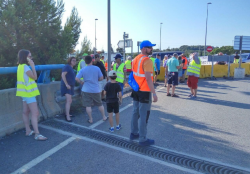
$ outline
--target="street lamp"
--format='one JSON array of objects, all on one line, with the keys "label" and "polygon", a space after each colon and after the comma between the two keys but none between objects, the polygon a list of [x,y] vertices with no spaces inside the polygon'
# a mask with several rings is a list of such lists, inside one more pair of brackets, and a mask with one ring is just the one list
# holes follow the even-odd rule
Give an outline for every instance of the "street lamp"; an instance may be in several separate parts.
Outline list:
[{"label": "street lamp", "polygon": [[96,21],[99,19],[95,19],[95,45],[94,54],[96,54]]},{"label": "street lamp", "polygon": [[161,50],[161,25],[164,23],[160,23],[160,52]]},{"label": "street lamp", "polygon": [[213,3],[210,2],[208,3],[207,4],[207,14],[206,23],[206,27],[205,40],[205,45],[204,52],[204,56],[206,56],[206,44],[207,32],[207,28],[208,14],[208,5]]}]

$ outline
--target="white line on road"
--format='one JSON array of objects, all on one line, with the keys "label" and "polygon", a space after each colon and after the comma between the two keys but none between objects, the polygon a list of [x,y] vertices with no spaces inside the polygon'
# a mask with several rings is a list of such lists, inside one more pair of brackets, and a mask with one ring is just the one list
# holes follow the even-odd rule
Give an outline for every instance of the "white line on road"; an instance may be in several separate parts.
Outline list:
[{"label": "white line on road", "polygon": [[[102,119],[98,121],[90,126],[88,127],[92,129],[93,129],[103,123],[103,120]],[[133,104],[128,104],[128,105],[120,109],[119,108],[119,112],[121,112],[125,110],[131,106],[133,106]],[[161,90],[162,89],[164,89],[164,87],[162,87],[157,90],[155,91],[157,92]],[[115,114],[112,115],[115,116]]]},{"label": "white line on road", "polygon": [[16,174],[25,173],[25,172],[39,163],[53,154],[67,145],[76,139],[75,137],[71,137],[69,138],[58,145],[50,150],[39,156],[23,166],[12,173],[12,174]]},{"label": "white line on road", "polygon": [[[238,169],[243,170],[250,172],[250,168],[247,168],[239,166],[226,163],[224,163],[220,161],[214,159],[202,157],[190,154],[188,154],[184,152],[177,151],[170,149],[154,145],[151,146],[156,148],[164,150],[175,153],[182,155],[191,157],[202,160],[217,164],[227,166]],[[94,129],[95,131],[109,135],[110,135],[121,138],[127,140],[131,140],[127,137],[126,137],[112,133],[103,131],[102,130]],[[66,124],[70,124],[75,126],[84,128],[89,129],[91,128],[84,126],[78,124],[66,122],[61,120],[55,119],[55,121],[61,122]],[[133,140],[134,142],[138,142],[138,140]],[[38,126],[42,127],[45,125],[40,125]],[[71,136],[70,133],[69,136]]]},{"label": "white line on road", "polygon": [[144,159],[147,160],[166,166],[179,170],[192,173],[193,174],[199,174],[201,173],[194,170],[189,169],[176,165],[168,163],[164,161],[159,160],[146,156],[130,151],[119,147],[114,146],[95,140],[78,135],[61,130],[47,126],[43,125],[38,125],[41,127],[50,130],[54,131],[61,134],[74,137],[74,139],[79,139],[94,143],[99,145],[103,146],[116,150],[120,151],[124,153],[136,156]]},{"label": "white line on road", "polygon": [[[98,121],[90,126],[88,127],[92,129],[93,129],[104,122],[102,119]],[[121,112],[133,105],[134,104],[128,104],[128,105],[120,109],[119,108],[119,112]],[[113,116],[115,115],[114,113]]]}]

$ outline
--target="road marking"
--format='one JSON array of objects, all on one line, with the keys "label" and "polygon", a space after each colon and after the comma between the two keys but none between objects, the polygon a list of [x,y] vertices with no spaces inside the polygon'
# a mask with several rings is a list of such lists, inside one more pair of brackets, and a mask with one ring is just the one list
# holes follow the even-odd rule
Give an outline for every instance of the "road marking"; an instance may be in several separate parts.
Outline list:
[{"label": "road marking", "polygon": [[[104,122],[102,119],[98,121],[90,126],[89,127],[89,128],[93,129],[103,123]],[[133,106],[133,104],[128,104],[128,105],[120,109],[119,110],[120,113],[125,110],[131,106]],[[161,90],[162,89],[164,89],[164,87],[162,87],[157,90],[155,91],[157,92]],[[115,115],[116,114],[113,114],[113,118]]]},{"label": "road marking", "polygon": [[[103,123],[104,122],[102,119],[98,121],[90,126],[88,127],[92,129],[93,129]],[[128,105],[120,109],[119,108],[119,113],[120,113],[126,109],[133,105],[134,104],[128,104]],[[116,114],[113,114],[113,118],[115,115]]]},{"label": "road marking", "polygon": [[56,152],[64,147],[76,139],[75,137],[71,137],[61,143],[50,150],[39,156],[23,166],[12,173],[13,174],[17,174],[24,173],[28,170],[36,165],[45,159],[52,155]]},{"label": "road marking", "polygon": [[41,127],[46,129],[51,130],[64,135],[71,136],[75,139],[79,139],[87,141],[93,143],[110,148],[115,150],[120,151],[124,153],[136,156],[153,162],[158,163],[162,165],[177,169],[182,171],[189,172],[193,174],[199,174],[201,173],[194,170],[189,169],[176,165],[172,164],[156,159],[146,156],[130,151],[119,147],[114,146],[101,142],[98,141],[93,139],[88,138],[78,135],[71,133],[58,129],[43,125],[38,125]]},{"label": "road marking", "polygon": [[[221,162],[214,159],[202,157],[190,154],[183,152],[177,151],[162,147],[154,145],[151,146],[156,148],[164,150],[175,153],[182,155],[191,157],[202,160],[217,164],[226,166],[238,169],[243,170],[250,172],[250,168],[247,168],[239,166],[233,165],[226,163]],[[102,131],[103,130],[94,129],[95,131],[109,135],[110,135],[127,140],[131,140],[127,137],[126,137],[119,135],[108,132]],[[55,121],[58,121],[66,124],[70,124],[75,126],[84,128],[89,129],[91,128],[84,126],[78,124],[66,122],[61,120],[55,119]],[[138,140],[133,140],[134,142],[138,142]],[[38,126],[42,127],[45,125],[40,125]],[[70,133],[69,136],[71,136]]]}]

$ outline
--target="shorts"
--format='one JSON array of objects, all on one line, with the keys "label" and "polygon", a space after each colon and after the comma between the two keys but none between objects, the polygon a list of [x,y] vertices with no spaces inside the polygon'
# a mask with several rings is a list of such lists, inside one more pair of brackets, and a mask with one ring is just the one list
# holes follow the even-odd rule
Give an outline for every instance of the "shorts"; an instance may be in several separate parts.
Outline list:
[{"label": "shorts", "polygon": [[91,93],[83,92],[81,93],[82,99],[82,105],[85,107],[91,107],[93,105],[98,106],[102,106],[101,95],[100,93]]},{"label": "shorts", "polygon": [[188,87],[192,88],[193,89],[197,89],[198,85],[198,77],[192,76],[188,76],[188,80],[187,81]]},{"label": "shorts", "polygon": [[160,75],[160,69],[157,74],[157,71],[155,71],[155,75]]},{"label": "shorts", "polygon": [[110,113],[114,112],[115,113],[119,113],[119,103],[117,102],[113,103],[107,103],[107,112]]},{"label": "shorts", "polygon": [[178,72],[168,72],[168,84],[172,84],[174,86],[178,85]]},{"label": "shorts", "polygon": [[182,77],[182,70],[179,70],[178,73],[178,77]]},{"label": "shorts", "polygon": [[99,84],[99,88],[101,92],[103,91],[105,86],[107,82],[107,79],[103,79],[103,80],[98,82]]},{"label": "shorts", "polygon": [[182,69],[182,75],[184,75],[186,70],[187,69]]},{"label": "shorts", "polygon": [[32,103],[37,102],[36,99],[36,97],[22,97],[23,101],[27,103],[28,104]]},{"label": "shorts", "polygon": [[61,84],[61,96],[65,96],[65,94],[68,94],[73,96],[74,94],[74,85],[70,85],[71,87],[71,89],[67,89],[67,88],[65,84]]}]

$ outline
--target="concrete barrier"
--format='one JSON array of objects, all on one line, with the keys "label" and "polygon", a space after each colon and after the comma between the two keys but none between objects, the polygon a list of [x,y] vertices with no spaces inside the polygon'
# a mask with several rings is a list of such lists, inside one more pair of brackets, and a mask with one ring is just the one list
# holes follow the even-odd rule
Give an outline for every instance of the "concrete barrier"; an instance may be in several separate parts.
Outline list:
[{"label": "concrete barrier", "polygon": [[[21,97],[16,97],[16,88],[12,88],[10,89],[0,90],[0,109],[1,113],[0,116],[0,137],[18,130],[22,128],[24,128],[24,126],[22,118],[22,112],[23,110],[22,101]],[[37,102],[39,110],[39,120],[43,120],[53,116],[57,114],[62,114],[64,111],[65,102],[65,98],[63,99],[60,95],[60,82],[53,82],[49,84],[39,84],[38,87],[40,92],[40,96],[37,96]],[[77,101],[80,97],[80,91],[79,87],[75,87],[75,94],[73,97],[73,101]],[[61,97],[61,100],[59,102],[58,98],[59,98]]]}]

